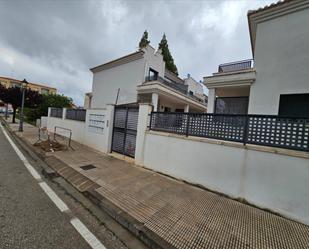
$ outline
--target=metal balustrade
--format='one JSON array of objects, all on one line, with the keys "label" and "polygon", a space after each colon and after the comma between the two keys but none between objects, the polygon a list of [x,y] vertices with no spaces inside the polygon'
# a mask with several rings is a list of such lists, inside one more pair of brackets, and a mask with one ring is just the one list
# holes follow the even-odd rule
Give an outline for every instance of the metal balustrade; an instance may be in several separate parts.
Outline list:
[{"label": "metal balustrade", "polygon": [[50,115],[50,117],[62,118],[63,114],[63,109],[61,108],[51,108]]},{"label": "metal balustrade", "polygon": [[153,76],[147,76],[145,81],[147,82],[152,81],[157,81],[167,86],[184,94],[187,94],[188,90],[188,86],[183,84],[178,83],[170,81],[167,80],[159,76],[155,76],[157,75]]},{"label": "metal balustrade", "polygon": [[194,113],[179,113],[153,112],[151,114],[149,129],[153,130],[174,133],[189,136],[194,136],[238,142],[245,144],[252,144],[284,148],[305,151],[309,151],[309,118],[282,117],[270,115],[244,115],[222,114]]},{"label": "metal balustrade", "polygon": [[253,60],[251,59],[247,60],[239,61],[228,63],[220,64],[218,68],[218,72],[220,73],[236,71],[247,69],[248,69],[252,68],[253,64]]},{"label": "metal balustrade", "polygon": [[157,81],[163,84],[164,85],[169,87],[183,94],[184,94],[190,98],[195,100],[203,104],[206,104],[201,99],[194,95],[189,93],[188,90],[188,85],[177,83],[178,82],[169,81],[159,76],[156,75],[152,76],[147,76],[144,82]]},{"label": "metal balustrade", "polygon": [[85,121],[86,117],[86,110],[84,109],[67,109],[66,112],[66,119],[68,119],[80,121]]}]

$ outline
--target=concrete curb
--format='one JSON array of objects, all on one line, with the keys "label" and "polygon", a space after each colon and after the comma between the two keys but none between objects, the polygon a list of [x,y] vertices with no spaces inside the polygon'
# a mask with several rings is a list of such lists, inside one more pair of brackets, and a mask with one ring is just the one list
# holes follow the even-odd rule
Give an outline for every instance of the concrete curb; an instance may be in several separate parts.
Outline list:
[{"label": "concrete curb", "polygon": [[[14,131],[4,122],[3,123],[6,129],[14,140],[34,161],[41,162],[42,172],[43,175],[51,179],[60,176],[65,179],[68,183],[76,189],[83,195],[88,198],[91,202],[99,207],[118,223],[122,226],[128,230],[136,237],[149,247],[153,249],[176,249],[172,245],[147,228],[142,224],[128,214],[112,203],[102,195],[95,191],[96,188],[91,188],[83,192],[67,178],[55,169],[53,169],[53,165],[48,161],[54,156],[46,156],[40,149],[36,148],[25,139],[16,135]],[[57,159],[65,167],[72,168],[62,161]]]}]

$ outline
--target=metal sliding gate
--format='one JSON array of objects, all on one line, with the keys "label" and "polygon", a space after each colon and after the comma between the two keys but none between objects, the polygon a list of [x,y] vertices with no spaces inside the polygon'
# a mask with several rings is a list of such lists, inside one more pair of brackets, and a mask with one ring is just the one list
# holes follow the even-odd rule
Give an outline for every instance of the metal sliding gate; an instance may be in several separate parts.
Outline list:
[{"label": "metal sliding gate", "polygon": [[126,155],[134,158],[135,154],[136,140],[137,131],[138,115],[138,111],[139,111],[138,107],[126,106],[115,107],[114,119],[113,130],[112,147],[112,151]]}]

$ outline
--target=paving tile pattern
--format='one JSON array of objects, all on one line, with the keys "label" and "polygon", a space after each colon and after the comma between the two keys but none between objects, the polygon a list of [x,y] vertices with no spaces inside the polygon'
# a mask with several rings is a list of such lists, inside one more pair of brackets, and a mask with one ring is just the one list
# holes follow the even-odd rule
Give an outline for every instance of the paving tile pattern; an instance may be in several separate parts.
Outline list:
[{"label": "paving tile pattern", "polygon": [[51,165],[54,170],[65,179],[68,181],[81,192],[83,192],[87,191],[91,189],[94,189],[100,187],[96,183],[71,167],[70,167],[65,164],[60,160],[52,156],[46,159],[47,165]]},{"label": "paving tile pattern", "polygon": [[[309,249],[309,226],[298,223],[224,197],[214,193],[189,185],[110,157],[81,145],[72,143],[75,151],[56,152],[53,155],[89,179],[96,183],[98,187],[96,191],[155,233],[175,247],[180,249],[201,248],[213,249],[238,248],[280,249],[284,248],[299,249]],[[92,164],[97,168],[85,171],[79,167],[88,164]],[[60,169],[68,177],[76,181],[72,172]],[[32,137],[27,132],[29,139]],[[76,182],[78,186],[82,183]]]},{"label": "paving tile pattern", "polygon": [[87,161],[98,168],[81,172],[81,173],[93,180],[100,186],[96,191],[165,240],[176,248],[205,248],[209,249],[242,248],[276,249],[289,248],[298,249],[309,248],[309,227],[227,198],[211,192],[180,182],[150,171],[129,164],[114,158],[98,154],[89,158],[86,153],[74,153],[57,152],[59,158],[74,167],[78,170],[76,164],[80,163],[78,157],[83,161]]}]

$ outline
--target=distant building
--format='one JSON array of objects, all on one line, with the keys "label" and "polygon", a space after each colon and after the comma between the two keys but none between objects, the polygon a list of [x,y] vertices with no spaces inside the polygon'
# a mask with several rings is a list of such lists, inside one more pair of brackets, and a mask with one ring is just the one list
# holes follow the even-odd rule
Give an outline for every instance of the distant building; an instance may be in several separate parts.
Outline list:
[{"label": "distant building", "polygon": [[188,86],[188,92],[191,96],[195,96],[198,100],[205,104],[207,104],[207,97],[205,93],[204,94],[203,86],[201,82],[198,82],[188,74],[187,76],[188,77],[184,79],[184,84]]},{"label": "distant building", "polygon": [[[57,89],[45,85],[34,83],[29,82],[28,86],[31,90],[39,92],[41,94],[55,94],[57,93]],[[0,75],[0,84],[4,85],[6,88],[13,87],[21,87],[21,80],[13,79],[14,78],[2,77]]]}]

